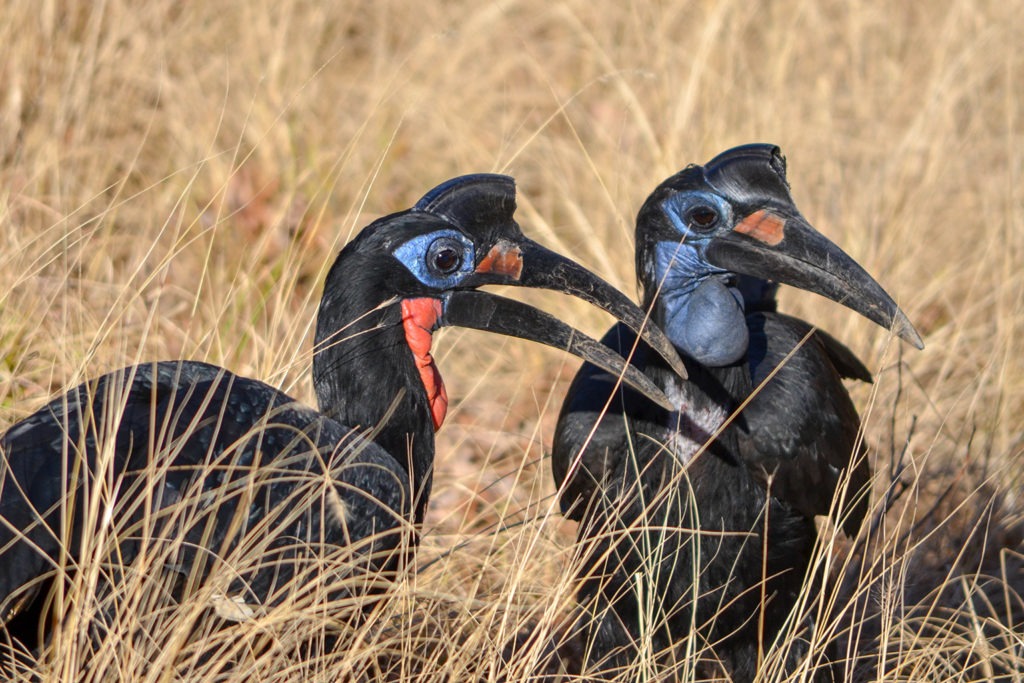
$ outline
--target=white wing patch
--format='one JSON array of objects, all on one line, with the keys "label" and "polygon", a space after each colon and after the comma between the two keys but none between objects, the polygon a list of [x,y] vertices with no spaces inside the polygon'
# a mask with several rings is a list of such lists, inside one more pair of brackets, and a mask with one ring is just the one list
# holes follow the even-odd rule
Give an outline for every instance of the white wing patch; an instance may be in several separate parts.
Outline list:
[{"label": "white wing patch", "polygon": [[677,409],[670,414],[668,426],[671,432],[668,446],[673,454],[683,467],[688,466],[694,458],[711,440],[730,416],[730,412],[720,405],[704,405],[697,407],[691,405],[687,394],[677,383],[672,382],[664,391]]}]

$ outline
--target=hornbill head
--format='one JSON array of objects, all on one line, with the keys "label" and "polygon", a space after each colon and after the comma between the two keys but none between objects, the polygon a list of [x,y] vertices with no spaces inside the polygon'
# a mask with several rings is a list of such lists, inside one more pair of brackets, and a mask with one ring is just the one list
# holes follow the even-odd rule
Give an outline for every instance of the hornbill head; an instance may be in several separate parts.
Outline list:
[{"label": "hornbill head", "polygon": [[[684,352],[705,365],[722,366],[737,362],[747,352],[748,332],[744,319],[745,293],[761,279],[795,286],[831,298],[895,333],[918,348],[924,348],[920,337],[896,303],[862,267],[809,224],[794,204],[786,178],[786,164],[778,146],[753,144],[729,149],[703,166],[691,166],[664,181],[648,198],[638,214],[636,232],[637,271],[647,307],[656,302],[653,317]],[[766,293],[771,286],[763,282]]]},{"label": "hornbill head", "polygon": [[[513,216],[516,206],[514,179],[502,175],[478,174],[454,178],[429,191],[413,208],[378,219],[344,247],[328,278],[318,320],[317,346],[323,348],[350,331],[355,307],[369,316],[372,310],[400,308],[404,340],[414,357],[429,402],[435,429],[444,418],[447,399],[430,351],[432,332],[443,326],[462,326],[523,338],[566,350],[608,371],[622,376],[625,382],[662,406],[672,406],[661,390],[642,373],[606,347],[541,310],[476,288],[486,285],[508,285],[550,289],[574,295],[600,307],[634,329],[679,372],[686,375],[682,359],[663,332],[648,322],[645,312],[616,289],[580,265],[545,248],[524,236]],[[397,325],[397,313],[388,320]]]}]

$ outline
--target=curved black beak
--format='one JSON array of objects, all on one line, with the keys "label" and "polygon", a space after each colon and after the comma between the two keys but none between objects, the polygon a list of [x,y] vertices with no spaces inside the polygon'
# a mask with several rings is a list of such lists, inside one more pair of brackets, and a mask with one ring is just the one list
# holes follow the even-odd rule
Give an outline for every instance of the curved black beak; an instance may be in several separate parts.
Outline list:
[{"label": "curved black beak", "polygon": [[[649,320],[647,314],[623,294],[593,273],[569,259],[555,253],[525,237],[514,219],[516,205],[515,184],[511,177],[492,174],[473,174],[452,179],[429,191],[412,210],[430,213],[458,226],[479,245],[490,245],[487,253],[477,253],[474,273],[459,282],[457,290],[472,289],[489,283],[548,289],[576,296],[607,311],[638,333],[654,351],[663,357],[680,377],[687,378],[685,366],[668,337]],[[486,316],[480,310],[473,313],[468,304],[454,303],[452,316],[461,315],[465,326],[478,327],[487,319],[492,327],[479,327],[536,340],[551,345],[566,345],[570,339],[565,330],[553,332],[558,322],[548,316],[542,319],[549,332],[528,329],[540,320],[524,313],[525,309],[506,304],[494,304]],[[599,363],[599,351],[591,349],[585,358],[608,370],[607,358]],[[580,355],[587,343],[581,342],[574,353]],[[456,302],[482,299],[454,297]],[[575,338],[586,338],[569,328]],[[515,328],[513,324],[517,319],[523,328]],[[646,392],[655,402],[664,402]]]},{"label": "curved black beak", "polygon": [[442,299],[443,312],[440,325],[457,326],[488,331],[529,340],[567,351],[609,372],[622,377],[624,382],[667,410],[674,410],[673,405],[666,395],[644,374],[607,347],[545,312],[524,303],[486,292],[474,290],[457,290],[445,294]]},{"label": "curved black beak", "polygon": [[[668,338],[649,318],[648,314],[613,286],[579,264],[544,247],[522,235],[516,241],[501,239],[480,262],[471,284],[477,286],[484,284],[502,284],[547,289],[575,296],[603,309],[638,333],[650,347],[667,361],[672,369],[682,378],[687,378],[685,366],[676,349]],[[592,359],[595,365],[611,369]]]},{"label": "curved black beak", "polygon": [[816,230],[795,210],[783,210],[774,206],[757,209],[739,220],[732,230],[711,240],[707,247],[706,258],[712,265],[734,272],[794,286],[825,296],[852,309],[881,326],[892,330],[903,339],[920,350],[924,347],[921,338],[905,314],[879,284],[846,253]]}]

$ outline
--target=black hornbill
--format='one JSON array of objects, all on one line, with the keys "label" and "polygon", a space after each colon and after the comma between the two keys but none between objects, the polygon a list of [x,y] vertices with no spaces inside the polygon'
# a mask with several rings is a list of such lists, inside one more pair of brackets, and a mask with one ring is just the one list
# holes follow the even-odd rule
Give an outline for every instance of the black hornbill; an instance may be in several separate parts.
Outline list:
[{"label": "black hornbill", "polygon": [[378,219],[343,248],[328,274],[318,314],[312,370],[319,411],[301,404],[274,387],[201,362],[179,361],[135,365],[80,385],[9,428],[0,438],[0,625],[20,610],[38,624],[41,613],[61,615],[42,600],[55,578],[66,592],[76,580],[114,585],[134,572],[170,577],[174,593],[205,596],[223,617],[241,616],[288,600],[356,598],[379,592],[415,543],[430,492],[435,432],[444,419],[448,397],[430,352],[432,332],[445,324],[489,330],[563,348],[624,377],[652,400],[669,405],[661,390],[605,347],[538,309],[475,289],[488,283],[544,288],[570,293],[598,305],[635,328],[679,369],[683,364],[665,334],[645,324],[645,314],[625,296],[587,270],[525,238],[514,219],[515,185],[509,176],[480,174],[455,178],[430,191],[413,208]]},{"label": "black hornbill", "polygon": [[[838,519],[847,534],[856,534],[867,510],[870,469],[858,440],[859,418],[841,378],[871,381],[870,373],[848,348],[808,323],[775,311],[775,282],[797,286],[838,301],[922,348],[920,337],[888,294],[852,259],[810,226],[794,205],[786,179],[784,159],[776,146],[757,144],[730,149],[703,166],[691,166],[664,181],[643,204],[636,221],[636,266],[645,306],[687,362],[688,379],[679,378],[641,342],[633,360],[676,404],[672,411],[657,406],[588,363],[576,375],[561,411],[553,445],[553,468],[563,513],[581,522],[578,532],[585,558],[578,599],[592,669],[612,673],[633,661],[642,649],[672,658],[685,651],[677,645],[692,634],[691,652],[709,648],[737,681],[752,680],[763,648],[769,647],[789,614],[805,578],[817,534],[813,517],[830,513],[842,480],[848,480]],[[637,337],[618,324],[601,340],[615,351],[629,353]]]}]

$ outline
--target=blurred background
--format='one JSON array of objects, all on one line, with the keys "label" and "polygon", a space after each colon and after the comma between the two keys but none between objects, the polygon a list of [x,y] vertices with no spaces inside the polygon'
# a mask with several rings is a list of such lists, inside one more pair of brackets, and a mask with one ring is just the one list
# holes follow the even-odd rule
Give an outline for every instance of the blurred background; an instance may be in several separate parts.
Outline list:
[{"label": "blurred background", "polygon": [[[0,427],[5,427],[78,381],[144,359],[191,358],[215,362],[314,402],[309,375],[314,318],[324,274],[341,246],[371,219],[412,205],[427,189],[455,174],[491,171],[515,175],[519,189],[519,222],[528,235],[578,260],[634,296],[632,219],[646,195],[666,176],[736,144],[778,143],[787,157],[794,198],[812,224],[852,255],[895,297],[926,340],[918,353],[846,309],[804,293],[783,291],[781,307],[826,329],[853,349],[877,375],[875,384],[849,387],[864,418],[877,474],[874,535],[855,544],[838,538],[828,547],[864,602],[857,629],[837,628],[836,638],[868,659],[867,670],[902,680],[976,680],[1019,669],[1024,659],[1024,499],[1024,42],[1024,4],[1018,0],[940,0],[924,3],[824,0],[623,3],[604,0],[468,2],[228,0],[218,3],[41,0],[0,6]],[[578,364],[572,357],[513,340],[454,330],[437,335],[435,355],[453,401],[438,441],[435,484],[417,576],[402,608],[428,614],[442,651],[418,675],[527,678],[542,648],[508,662],[508,648],[525,631],[556,634],[572,603],[573,527],[559,515],[546,454],[564,391]],[[531,300],[598,337],[610,321],[597,310],[555,295],[534,295]]]}]

